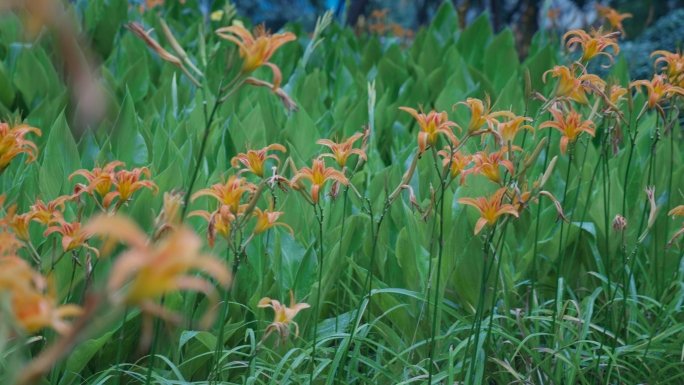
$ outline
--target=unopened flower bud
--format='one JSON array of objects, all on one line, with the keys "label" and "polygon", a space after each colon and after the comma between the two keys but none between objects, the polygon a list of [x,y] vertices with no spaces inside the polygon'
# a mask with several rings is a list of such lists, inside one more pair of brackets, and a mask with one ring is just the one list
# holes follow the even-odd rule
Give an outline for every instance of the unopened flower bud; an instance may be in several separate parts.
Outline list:
[{"label": "unopened flower bud", "polygon": [[614,219],[612,223],[614,229],[616,233],[617,234],[621,232],[624,232],[627,226],[627,221],[623,216],[618,214]]}]

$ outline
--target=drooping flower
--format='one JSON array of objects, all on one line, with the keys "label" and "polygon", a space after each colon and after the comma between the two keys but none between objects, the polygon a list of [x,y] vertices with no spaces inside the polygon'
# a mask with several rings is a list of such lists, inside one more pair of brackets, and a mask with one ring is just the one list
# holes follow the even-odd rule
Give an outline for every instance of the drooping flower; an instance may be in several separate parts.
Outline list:
[{"label": "drooping flower", "polygon": [[14,234],[9,232],[4,231],[0,231],[0,256],[6,256],[15,254],[18,249],[24,246]]},{"label": "drooping flower", "polygon": [[53,233],[59,233],[62,237],[61,243],[64,252],[68,252],[80,247],[86,248],[92,251],[99,256],[99,250],[90,246],[86,243],[91,235],[87,230],[83,228],[80,222],[75,222],[69,223],[60,218],[56,223],[56,224],[46,229],[42,236],[46,237]]},{"label": "drooping flower", "polygon": [[[601,35],[602,32],[600,28],[598,31],[592,31],[592,35],[588,34],[582,30],[572,30],[566,33],[563,37],[564,40],[571,36],[574,36],[567,41],[566,46],[569,49],[578,44],[581,46],[583,53],[580,61],[585,63],[598,55],[606,55],[610,60],[610,66],[613,62],[613,57],[619,53],[619,48],[614,39],[616,32]],[[604,51],[609,47],[612,47],[613,51],[612,55]]]},{"label": "drooping flower", "polygon": [[14,233],[16,237],[25,242],[30,242],[29,225],[32,219],[32,213],[25,213],[20,215],[16,213],[17,207],[15,204],[8,209],[6,214],[4,218],[0,219],[0,225],[6,228],[10,228]]},{"label": "drooping flower", "polygon": [[625,38],[626,34],[623,27],[622,22],[625,19],[634,17],[629,13],[621,14],[617,12],[614,8],[608,7],[604,7],[597,3],[596,6],[598,14],[609,21],[611,28],[619,30]]},{"label": "drooping flower", "polygon": [[237,215],[239,210],[240,203],[244,194],[247,193],[253,194],[257,188],[254,184],[247,182],[245,178],[241,178],[237,176],[231,176],[225,184],[217,183],[206,189],[200,190],[191,196],[191,202],[197,198],[203,196],[211,196],[218,200],[220,203],[229,207],[232,214]]},{"label": "drooping flower", "polygon": [[595,136],[594,127],[594,123],[590,120],[582,121],[582,115],[578,114],[575,110],[572,110],[564,117],[561,111],[554,109],[549,109],[556,121],[547,121],[539,126],[540,129],[549,127],[559,130],[563,135],[560,141],[561,154],[565,154],[568,144],[576,141],[579,136],[583,131],[592,136]]},{"label": "drooping flower", "polygon": [[116,174],[113,182],[115,189],[104,197],[102,205],[108,210],[114,199],[118,198],[116,209],[127,203],[133,194],[138,190],[142,188],[153,190],[153,195],[157,194],[159,189],[153,181],[141,179],[143,175],[150,179],[151,174],[148,168],[144,167],[140,168],[136,168],[131,171],[127,170],[119,170]]},{"label": "drooping flower", "polygon": [[631,83],[630,87],[634,87],[638,89],[643,86],[646,87],[648,94],[648,99],[647,103],[648,107],[652,109],[660,102],[667,99],[674,94],[678,94],[684,96],[684,88],[674,86],[668,83],[665,76],[656,74],[651,81],[645,80],[638,80]]},{"label": "drooping flower", "polygon": [[256,235],[260,234],[276,226],[282,226],[288,229],[294,237],[294,232],[290,226],[282,222],[277,222],[278,218],[284,214],[283,212],[274,211],[273,207],[273,203],[271,202],[268,210],[262,210],[255,206],[253,216],[258,218],[253,232]]},{"label": "drooping flower", "polygon": [[274,331],[277,333],[283,343],[289,337],[290,331],[290,325],[295,325],[295,340],[298,336],[299,332],[299,328],[297,323],[293,321],[294,317],[302,310],[310,307],[310,305],[306,303],[295,303],[293,294],[291,290],[290,295],[290,306],[288,307],[275,300],[266,297],[261,299],[258,304],[259,308],[271,307],[275,313],[273,322],[266,329],[263,337],[262,342]]},{"label": "drooping flower", "polygon": [[508,146],[506,146],[497,151],[489,153],[485,151],[481,151],[473,155],[473,160],[475,164],[474,168],[472,169],[472,173],[477,175],[478,174],[485,176],[491,181],[497,184],[502,184],[500,167],[504,166],[511,176],[515,175],[515,172],[513,164],[510,160],[505,159],[504,157],[508,150]]},{"label": "drooping flower", "polygon": [[323,157],[334,157],[341,168],[345,167],[347,160],[350,155],[355,154],[366,161],[367,157],[362,149],[354,149],[352,144],[365,135],[362,133],[357,133],[345,141],[339,143],[326,139],[319,139],[316,143],[331,148],[332,154],[327,153],[320,156]]},{"label": "drooping flower", "polygon": [[499,218],[500,217],[506,214],[512,215],[517,218],[519,216],[518,212],[514,206],[510,204],[502,204],[502,200],[508,189],[504,187],[496,191],[493,195],[488,198],[483,197],[473,198],[460,198],[456,201],[460,204],[470,205],[478,209],[482,217],[476,223],[474,234],[478,234],[485,225],[494,226]]},{"label": "drooping flower", "polygon": [[198,216],[206,219],[208,223],[207,234],[207,239],[209,244],[213,249],[217,234],[223,236],[226,240],[230,241],[230,233],[232,225],[236,218],[236,216],[231,213],[229,205],[221,205],[218,209],[211,213],[203,210],[197,210],[190,213],[188,217]]},{"label": "drooping flower", "polygon": [[9,292],[11,301],[12,314],[17,324],[25,333],[34,334],[47,327],[51,328],[62,335],[70,330],[70,324],[64,319],[79,316],[82,312],[81,308],[72,304],[58,306],[54,289],[39,273],[34,270],[21,258],[14,256],[0,257],[0,292]]},{"label": "drooping flower", "polygon": [[88,181],[88,186],[82,185],[84,187],[78,190],[84,191],[92,195],[94,190],[102,199],[110,192],[116,176],[117,168],[121,167],[125,167],[125,163],[115,160],[102,167],[96,167],[91,171],[83,169],[76,171],[69,176],[69,181],[71,181],[74,176],[83,176]]},{"label": "drooping flower", "polygon": [[63,219],[62,213],[65,206],[65,202],[72,198],[69,196],[61,196],[50,202],[46,205],[41,199],[36,200],[35,204],[30,207],[31,219],[45,226],[51,226],[57,223],[58,221]]},{"label": "drooping flower", "polygon": [[24,139],[25,134],[33,133],[41,137],[41,131],[37,128],[31,127],[25,124],[20,124],[12,128],[6,123],[0,123],[0,174],[8,167],[10,162],[18,155],[24,153],[28,154],[28,158],[26,164],[30,163],[36,160],[38,150],[36,145],[31,141]]},{"label": "drooping flower", "polygon": [[[202,240],[192,231],[183,227],[173,230],[159,242],[152,243],[144,232],[130,219],[120,216],[98,216],[85,227],[88,232],[105,235],[123,242],[129,246],[128,250],[116,258],[106,287],[114,304],[139,306],[146,312],[168,318],[170,313],[154,301],[166,294],[179,290],[191,290],[203,293],[210,299],[209,309],[213,309],[218,301],[213,284],[206,279],[199,276],[195,272],[202,272],[212,277],[223,287],[228,287],[231,282],[231,275],[224,263],[215,257],[201,254]],[[206,326],[213,321],[213,312],[209,311],[205,317],[202,324]]]},{"label": "drooping flower", "polygon": [[246,167],[242,169],[238,172],[238,175],[244,172],[251,172],[263,179],[264,175],[264,164],[267,159],[275,159],[280,164],[279,158],[275,154],[267,155],[268,151],[276,151],[287,152],[286,148],[279,144],[272,144],[260,150],[254,150],[248,149],[246,153],[240,153],[231,160],[231,164],[233,168],[240,168],[240,163]]},{"label": "drooping flower", "polygon": [[[684,56],[680,50],[674,53],[662,50],[657,50],[652,53],[651,56],[662,55],[655,60],[654,65],[657,72],[664,72],[666,73],[671,84],[684,87]],[[659,70],[657,68],[661,62],[666,65]]]},{"label": "drooping flower", "polygon": [[319,158],[312,161],[312,168],[304,167],[291,179],[291,186],[295,187],[300,179],[308,179],[311,183],[311,196],[314,203],[318,203],[320,191],[328,180],[334,180],[345,185],[348,185],[348,181],[343,173],[331,167],[325,168],[325,161]]},{"label": "drooping flower", "polygon": [[459,126],[457,124],[448,120],[448,116],[445,111],[438,113],[434,110],[430,111],[427,115],[412,108],[406,107],[399,107],[400,110],[407,112],[415,118],[421,130],[418,135],[418,140],[419,150],[421,154],[425,152],[428,147],[436,144],[438,137],[440,133],[444,134],[456,147],[459,143],[451,128]]},{"label": "drooping flower", "polygon": [[589,101],[586,96],[586,92],[596,89],[602,89],[605,85],[605,81],[596,75],[592,74],[583,74],[577,77],[573,76],[573,71],[567,67],[563,66],[554,66],[554,68],[545,72],[542,79],[545,83],[547,74],[551,73],[553,77],[558,77],[557,83],[549,99],[560,98],[566,97],[571,100],[584,105],[588,105]]},{"label": "drooping flower", "polygon": [[269,62],[269,60],[278,48],[284,44],[291,41],[296,40],[296,36],[290,32],[286,32],[283,34],[268,34],[263,26],[257,26],[253,34],[237,22],[231,26],[220,28],[215,31],[218,36],[224,39],[234,42],[240,49],[240,57],[244,59],[242,67],[242,73],[247,74],[264,65],[268,66],[273,72],[273,90],[275,91],[279,86],[282,80],[282,74],[279,68],[274,64]]},{"label": "drooping flower", "polygon": [[480,130],[486,123],[490,132],[499,122],[496,118],[503,117],[507,117],[511,119],[515,119],[515,115],[509,111],[500,111],[491,113],[491,101],[489,95],[486,95],[485,103],[481,100],[473,98],[469,98],[464,102],[458,102],[453,107],[454,111],[457,105],[464,105],[470,109],[471,113],[471,118],[467,130],[467,134],[474,134]]},{"label": "drooping flower", "polygon": [[452,156],[451,152],[451,148],[447,147],[445,149],[438,152],[438,154],[443,158],[442,163],[443,167],[450,167],[449,172],[450,178],[453,179],[457,178],[460,174],[460,179],[459,184],[463,184],[465,182],[465,178],[467,174],[466,169],[472,162],[473,158],[471,155],[465,155],[458,151],[454,152]]}]

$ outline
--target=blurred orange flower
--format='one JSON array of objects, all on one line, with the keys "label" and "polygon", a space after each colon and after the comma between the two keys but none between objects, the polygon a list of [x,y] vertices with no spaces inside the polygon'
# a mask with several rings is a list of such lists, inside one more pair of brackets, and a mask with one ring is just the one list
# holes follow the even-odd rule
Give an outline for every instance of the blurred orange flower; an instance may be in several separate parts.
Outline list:
[{"label": "blurred orange flower", "polygon": [[83,169],[76,171],[69,176],[69,181],[71,181],[74,176],[81,176],[85,178],[89,184],[88,186],[80,184],[79,185],[84,187],[78,190],[84,191],[92,195],[94,190],[100,197],[105,197],[110,191],[114,181],[116,173],[116,168],[121,167],[125,167],[125,163],[115,160],[102,167],[96,167],[91,171]]},{"label": "blurred orange flower", "polygon": [[[592,31],[592,37],[583,30],[572,30],[566,33],[563,37],[564,40],[571,36],[574,36],[567,41],[567,48],[569,49],[579,43],[583,51],[583,54],[580,60],[581,62],[585,63],[598,55],[606,55],[610,60],[610,66],[613,62],[613,57],[619,53],[619,47],[614,39],[615,33],[609,33],[601,36],[601,28],[597,31]],[[604,51],[607,47],[612,47],[613,51],[612,55]]]},{"label": "blurred orange flower", "polygon": [[660,70],[661,71],[666,72],[670,82],[674,85],[684,86],[684,55],[678,49],[677,54],[662,50],[657,50],[652,53],[651,56],[662,55],[655,60],[654,65],[657,71],[658,63],[663,62],[667,65]]},{"label": "blurred orange flower", "polygon": [[61,196],[50,202],[46,205],[41,199],[36,200],[34,205],[30,206],[31,219],[46,226],[51,226],[55,224],[60,220],[63,220],[62,213],[65,207],[65,202],[72,198],[69,196]]},{"label": "blurred orange flower", "polygon": [[80,222],[75,222],[69,223],[60,218],[60,219],[56,221],[56,225],[47,228],[43,234],[46,237],[53,233],[59,233],[62,237],[62,241],[61,241],[64,252],[71,251],[79,247],[84,247],[94,252],[99,257],[99,250],[88,245],[86,242],[90,237],[91,234],[83,228]]},{"label": "blurred orange flower", "polygon": [[216,234],[223,236],[226,240],[230,241],[230,233],[233,221],[237,218],[231,213],[229,205],[221,205],[218,209],[211,213],[203,210],[197,210],[190,213],[188,217],[198,216],[206,219],[208,223],[207,234],[207,239],[209,244],[213,249],[216,239]]},{"label": "blurred orange flower", "polygon": [[605,82],[598,76],[591,74],[583,74],[577,77],[573,76],[573,71],[567,67],[563,66],[556,66],[551,70],[546,71],[543,75],[543,80],[545,83],[547,74],[551,73],[553,77],[559,78],[555,87],[549,99],[566,97],[579,103],[585,105],[589,104],[586,94],[587,90],[591,91],[595,88],[600,89],[605,86]]},{"label": "blurred orange flower", "polygon": [[20,215],[16,214],[17,206],[13,205],[8,209],[6,214],[4,218],[0,219],[0,225],[6,228],[10,228],[14,233],[16,237],[25,242],[30,242],[29,225],[32,219],[32,215],[30,212]]},{"label": "blurred orange flower", "polygon": [[104,197],[102,205],[108,210],[114,199],[118,198],[115,210],[128,202],[133,193],[142,188],[153,190],[153,195],[157,194],[159,189],[153,181],[149,180],[140,180],[143,175],[150,179],[151,174],[148,168],[144,167],[140,168],[136,168],[131,171],[127,170],[121,170],[117,172],[113,181],[115,191],[110,192]]}]

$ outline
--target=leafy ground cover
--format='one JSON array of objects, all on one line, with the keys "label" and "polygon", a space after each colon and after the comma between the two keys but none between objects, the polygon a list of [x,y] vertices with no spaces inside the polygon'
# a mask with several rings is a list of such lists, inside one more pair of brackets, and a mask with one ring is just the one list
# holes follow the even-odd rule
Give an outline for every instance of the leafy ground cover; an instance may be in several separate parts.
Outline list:
[{"label": "leafy ground cover", "polygon": [[[141,13],[123,1],[94,0],[45,13],[28,6],[2,16],[0,27],[0,108],[5,122],[0,127],[0,182],[3,204],[0,285],[4,294],[0,344],[3,382],[64,384],[297,383],[539,383],[678,383],[682,381],[682,226],[670,216],[683,215],[681,130],[677,121],[683,93],[684,60],[679,53],[658,52],[653,77],[632,82],[625,57],[618,54],[618,33],[573,31],[569,36],[536,35],[527,58],[520,63],[510,29],[493,35],[486,13],[460,31],[456,10],[446,1],[431,24],[412,38],[355,34],[322,17],[312,35],[293,24],[273,36],[238,19],[231,7],[217,8],[205,19],[192,0]],[[78,77],[72,48],[89,45],[101,62],[91,76]],[[588,61],[608,67],[603,79],[586,71]],[[67,34],[64,19],[81,37]]]}]

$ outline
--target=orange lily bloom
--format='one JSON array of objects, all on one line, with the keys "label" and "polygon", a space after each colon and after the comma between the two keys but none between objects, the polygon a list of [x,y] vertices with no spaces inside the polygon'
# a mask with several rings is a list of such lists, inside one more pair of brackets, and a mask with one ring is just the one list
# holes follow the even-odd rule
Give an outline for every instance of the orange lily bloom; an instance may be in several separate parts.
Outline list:
[{"label": "orange lily bloom", "polygon": [[125,167],[125,163],[117,160],[109,163],[102,168],[96,167],[91,171],[83,169],[76,171],[69,176],[69,182],[74,177],[78,175],[83,177],[88,181],[89,185],[80,190],[86,191],[87,193],[92,195],[94,190],[99,196],[104,198],[110,191],[115,179],[116,172],[116,168],[121,167]]},{"label": "orange lily bloom", "polygon": [[421,130],[421,131],[418,135],[418,140],[419,150],[421,154],[425,152],[427,147],[435,145],[438,138],[439,132],[447,136],[456,147],[459,143],[452,130],[451,127],[458,127],[457,124],[448,120],[448,116],[445,111],[438,113],[434,110],[430,111],[427,115],[423,113],[418,113],[415,109],[407,107],[399,107],[400,110],[407,112],[413,116],[417,121]]},{"label": "orange lily bloom", "polygon": [[319,199],[319,193],[327,181],[331,179],[348,186],[348,181],[343,173],[331,167],[326,168],[325,163],[323,159],[314,159],[313,161],[312,168],[305,167],[299,170],[299,172],[292,178],[291,185],[294,189],[298,180],[302,178],[307,179],[311,181],[311,196],[314,203],[318,203]]},{"label": "orange lily bloom", "polygon": [[5,217],[0,220],[0,225],[4,227],[9,228],[13,231],[17,238],[25,242],[30,242],[29,227],[32,217],[32,213],[27,213],[19,215],[16,212],[17,206],[13,204],[8,210]]},{"label": "orange lily bloom", "polygon": [[668,212],[668,216],[672,215],[674,219],[675,216],[684,216],[684,205],[681,205],[674,208]]},{"label": "orange lily bloom", "polygon": [[473,155],[473,161],[475,162],[475,166],[472,170],[472,174],[480,174],[486,177],[493,182],[498,184],[502,183],[500,168],[500,166],[504,166],[507,169],[511,176],[515,175],[514,167],[512,162],[504,158],[504,155],[508,152],[508,147],[506,146],[495,152],[488,153],[485,151],[481,151]]},{"label": "orange lily bloom", "polygon": [[23,139],[26,134],[31,133],[41,136],[41,132],[39,129],[23,124],[18,125],[11,129],[8,123],[0,123],[0,174],[8,167],[10,162],[18,155],[22,153],[28,154],[28,158],[26,164],[30,163],[36,160],[38,150],[36,145],[31,141]]},{"label": "orange lily bloom", "polygon": [[628,18],[632,18],[634,16],[629,13],[621,14],[617,12],[614,8],[608,7],[603,7],[597,4],[597,10],[600,16],[608,20],[612,28],[619,30],[625,37],[626,35],[622,23],[622,21]]},{"label": "orange lily bloom", "polygon": [[253,216],[257,217],[257,221],[255,227],[253,231],[254,235],[260,234],[268,230],[273,227],[278,226],[282,226],[288,229],[294,238],[294,232],[290,226],[282,222],[277,222],[278,218],[284,214],[284,212],[273,211],[273,203],[271,202],[268,210],[263,211],[256,206],[254,210]]},{"label": "orange lily bloom", "polygon": [[273,90],[275,91],[279,86],[282,80],[282,74],[279,68],[274,64],[269,62],[269,60],[278,48],[284,44],[291,41],[296,40],[296,36],[290,32],[271,35],[265,31],[264,26],[259,26],[255,28],[254,35],[242,26],[234,23],[232,26],[220,28],[215,31],[218,36],[224,39],[234,42],[240,49],[240,57],[244,59],[242,70],[242,74],[247,74],[264,65],[268,66],[273,71]]},{"label": "orange lily bloom", "polygon": [[485,225],[494,226],[499,218],[503,215],[507,214],[515,216],[517,218],[519,216],[518,212],[514,206],[510,204],[502,204],[502,200],[508,189],[504,187],[498,190],[491,196],[488,199],[484,197],[472,198],[460,198],[456,201],[460,204],[470,205],[478,209],[482,217],[477,221],[474,233],[478,234]]},{"label": "orange lily bloom", "polygon": [[491,101],[489,95],[486,95],[485,103],[479,99],[469,98],[464,102],[459,102],[454,105],[453,109],[460,104],[464,105],[470,109],[471,113],[471,117],[467,131],[470,135],[476,133],[483,125],[487,124],[489,130],[493,130],[494,126],[500,122],[495,118],[502,117],[507,117],[511,119],[515,118],[515,115],[509,111],[501,111],[490,113],[491,109]]},{"label": "orange lily bloom", "polygon": [[149,180],[141,180],[142,175],[144,175],[148,178],[150,178],[150,172],[148,168],[144,167],[140,168],[136,168],[131,171],[125,170],[121,170],[116,173],[113,183],[115,187],[115,191],[110,192],[103,198],[103,205],[107,210],[111,205],[112,201],[118,197],[118,201],[116,207],[117,209],[124,204],[126,204],[134,192],[142,188],[153,190],[153,195],[157,194],[159,189],[153,181]]},{"label": "orange lily bloom", "polygon": [[624,98],[624,95],[626,95],[628,91],[624,88],[622,87],[618,84],[615,84],[611,86],[611,88],[610,101],[614,104],[616,105],[621,102]]},{"label": "orange lily bloom", "polygon": [[[153,301],[164,295],[182,289],[204,293],[210,301],[209,309],[213,309],[218,301],[213,284],[206,279],[190,273],[192,271],[202,272],[212,277],[223,287],[228,287],[232,280],[231,275],[223,261],[211,256],[201,254],[202,240],[192,231],[183,227],[172,230],[161,242],[151,243],[144,231],[130,219],[120,216],[98,216],[86,226],[87,231],[109,236],[123,241],[131,247],[116,259],[112,268],[107,286],[108,293],[112,293],[112,302],[119,304],[140,306],[146,312],[169,318],[169,312]],[[211,310],[204,318],[202,326],[207,326],[213,319]],[[120,292],[127,285],[125,292]]]},{"label": "orange lily bloom", "polygon": [[221,205],[217,210],[211,213],[203,210],[197,210],[190,213],[188,217],[198,216],[206,219],[208,223],[207,238],[209,244],[213,249],[216,238],[216,235],[219,234],[227,240],[230,240],[230,235],[232,224],[236,218],[231,212],[229,206],[225,205]]},{"label": "orange lily bloom", "polygon": [[4,231],[0,231],[0,256],[5,256],[15,254],[18,249],[24,246],[14,234]]},{"label": "orange lily bloom", "polygon": [[526,122],[531,122],[533,119],[529,117],[517,116],[508,120],[498,123],[497,128],[497,136],[500,141],[500,146],[506,146],[514,141],[516,135],[523,130],[529,130],[535,132],[534,128],[528,124],[522,124]]},{"label": "orange lily bloom", "polygon": [[32,219],[33,220],[46,226],[51,226],[63,219],[62,213],[65,207],[65,202],[72,198],[69,196],[61,196],[50,202],[47,205],[39,198],[34,205],[30,206],[30,210]]},{"label": "orange lily bloom", "polygon": [[240,202],[244,194],[247,193],[253,194],[257,188],[253,183],[246,182],[245,178],[241,178],[237,176],[231,176],[225,184],[217,183],[206,189],[200,190],[191,196],[191,202],[201,196],[210,196],[216,198],[220,203],[229,207],[232,214],[237,215],[239,211]]},{"label": "orange lily bloom", "polygon": [[678,94],[684,96],[684,88],[678,87],[667,83],[664,75],[658,75],[656,74],[651,81],[643,80],[639,80],[632,82],[630,86],[640,89],[641,86],[646,87],[648,92],[648,104],[649,108],[654,108],[661,100],[666,99],[673,94]]},{"label": "orange lily bloom", "polygon": [[460,175],[460,180],[459,184],[461,185],[464,183],[467,172],[465,172],[466,167],[468,167],[472,161],[473,157],[470,155],[465,155],[458,151],[451,155],[451,150],[448,146],[445,149],[438,152],[438,153],[443,159],[442,161],[443,167],[449,167],[449,164],[451,164],[449,172],[450,172],[450,178],[454,179]]},{"label": "orange lily bloom", "polygon": [[662,50],[652,52],[651,57],[658,55],[663,55],[655,60],[654,66],[657,67],[659,62],[663,62],[667,65],[660,70],[666,72],[670,81],[674,85],[684,86],[684,62],[684,55],[678,49],[677,54]]},{"label": "orange lily bloom", "polygon": [[352,144],[365,135],[362,133],[357,133],[345,141],[337,143],[327,139],[319,139],[316,143],[330,148],[333,154],[322,154],[321,157],[334,157],[341,168],[345,167],[349,155],[355,154],[367,161],[367,157],[365,153],[362,149],[354,149]]},{"label": "orange lily bloom", "polygon": [[593,87],[600,88],[605,86],[605,82],[598,76],[591,74],[583,74],[576,78],[568,67],[562,66],[555,66],[552,70],[546,71],[543,75],[543,80],[545,83],[547,74],[551,73],[553,77],[559,77],[558,81],[550,99],[557,97],[566,97],[579,103],[585,105],[589,104],[585,91],[587,90],[591,91]]},{"label": "orange lily bloom", "polygon": [[294,317],[302,310],[310,307],[310,305],[306,303],[295,303],[292,291],[290,291],[290,307],[285,306],[278,301],[266,297],[261,299],[258,304],[259,308],[273,307],[275,313],[274,320],[266,329],[263,337],[262,342],[275,330],[283,344],[288,337],[290,332],[290,325],[295,325],[295,340],[298,336],[299,332],[299,328],[297,323],[293,321]]},{"label": "orange lily bloom", "polygon": [[574,142],[582,132],[586,132],[593,137],[595,134],[594,130],[596,125],[590,120],[582,121],[582,115],[578,114],[575,110],[572,110],[564,117],[562,113],[554,108],[549,109],[556,121],[549,121],[544,123],[539,126],[540,129],[549,127],[558,129],[563,135],[560,142],[561,153],[565,155],[568,143]]},{"label": "orange lily bloom", "polygon": [[14,256],[0,257],[0,291],[9,291],[13,315],[19,327],[29,334],[35,334],[47,326],[64,335],[70,330],[70,325],[63,319],[80,315],[82,311],[80,307],[72,304],[58,306],[53,288],[39,273],[34,270],[21,258]]},{"label": "orange lily bloom", "polygon": [[[592,31],[592,37],[583,30],[572,30],[566,33],[563,37],[564,40],[571,36],[575,36],[568,40],[566,45],[568,49],[577,44],[581,45],[583,52],[583,54],[580,60],[581,62],[585,63],[598,55],[606,55],[610,60],[610,66],[613,62],[613,57],[619,53],[619,47],[613,38],[616,33],[610,33],[605,35],[601,35],[601,28],[597,31]],[[613,51],[612,55],[604,51],[607,47],[612,47]]]},{"label": "orange lily bloom", "polygon": [[240,170],[237,175],[249,171],[262,178],[264,177],[264,163],[268,158],[275,159],[280,165],[280,160],[275,154],[267,155],[267,151],[276,151],[287,152],[286,148],[279,144],[272,144],[260,150],[254,150],[248,149],[246,154],[244,153],[240,153],[231,160],[231,164],[233,168],[240,168],[239,163],[242,163],[246,168]]},{"label": "orange lily bloom", "polygon": [[55,226],[47,228],[43,234],[46,237],[53,233],[59,233],[62,237],[62,245],[64,252],[71,251],[79,247],[84,247],[94,252],[99,257],[99,250],[92,247],[85,242],[90,238],[91,234],[83,228],[80,222],[69,223],[60,218]]}]

